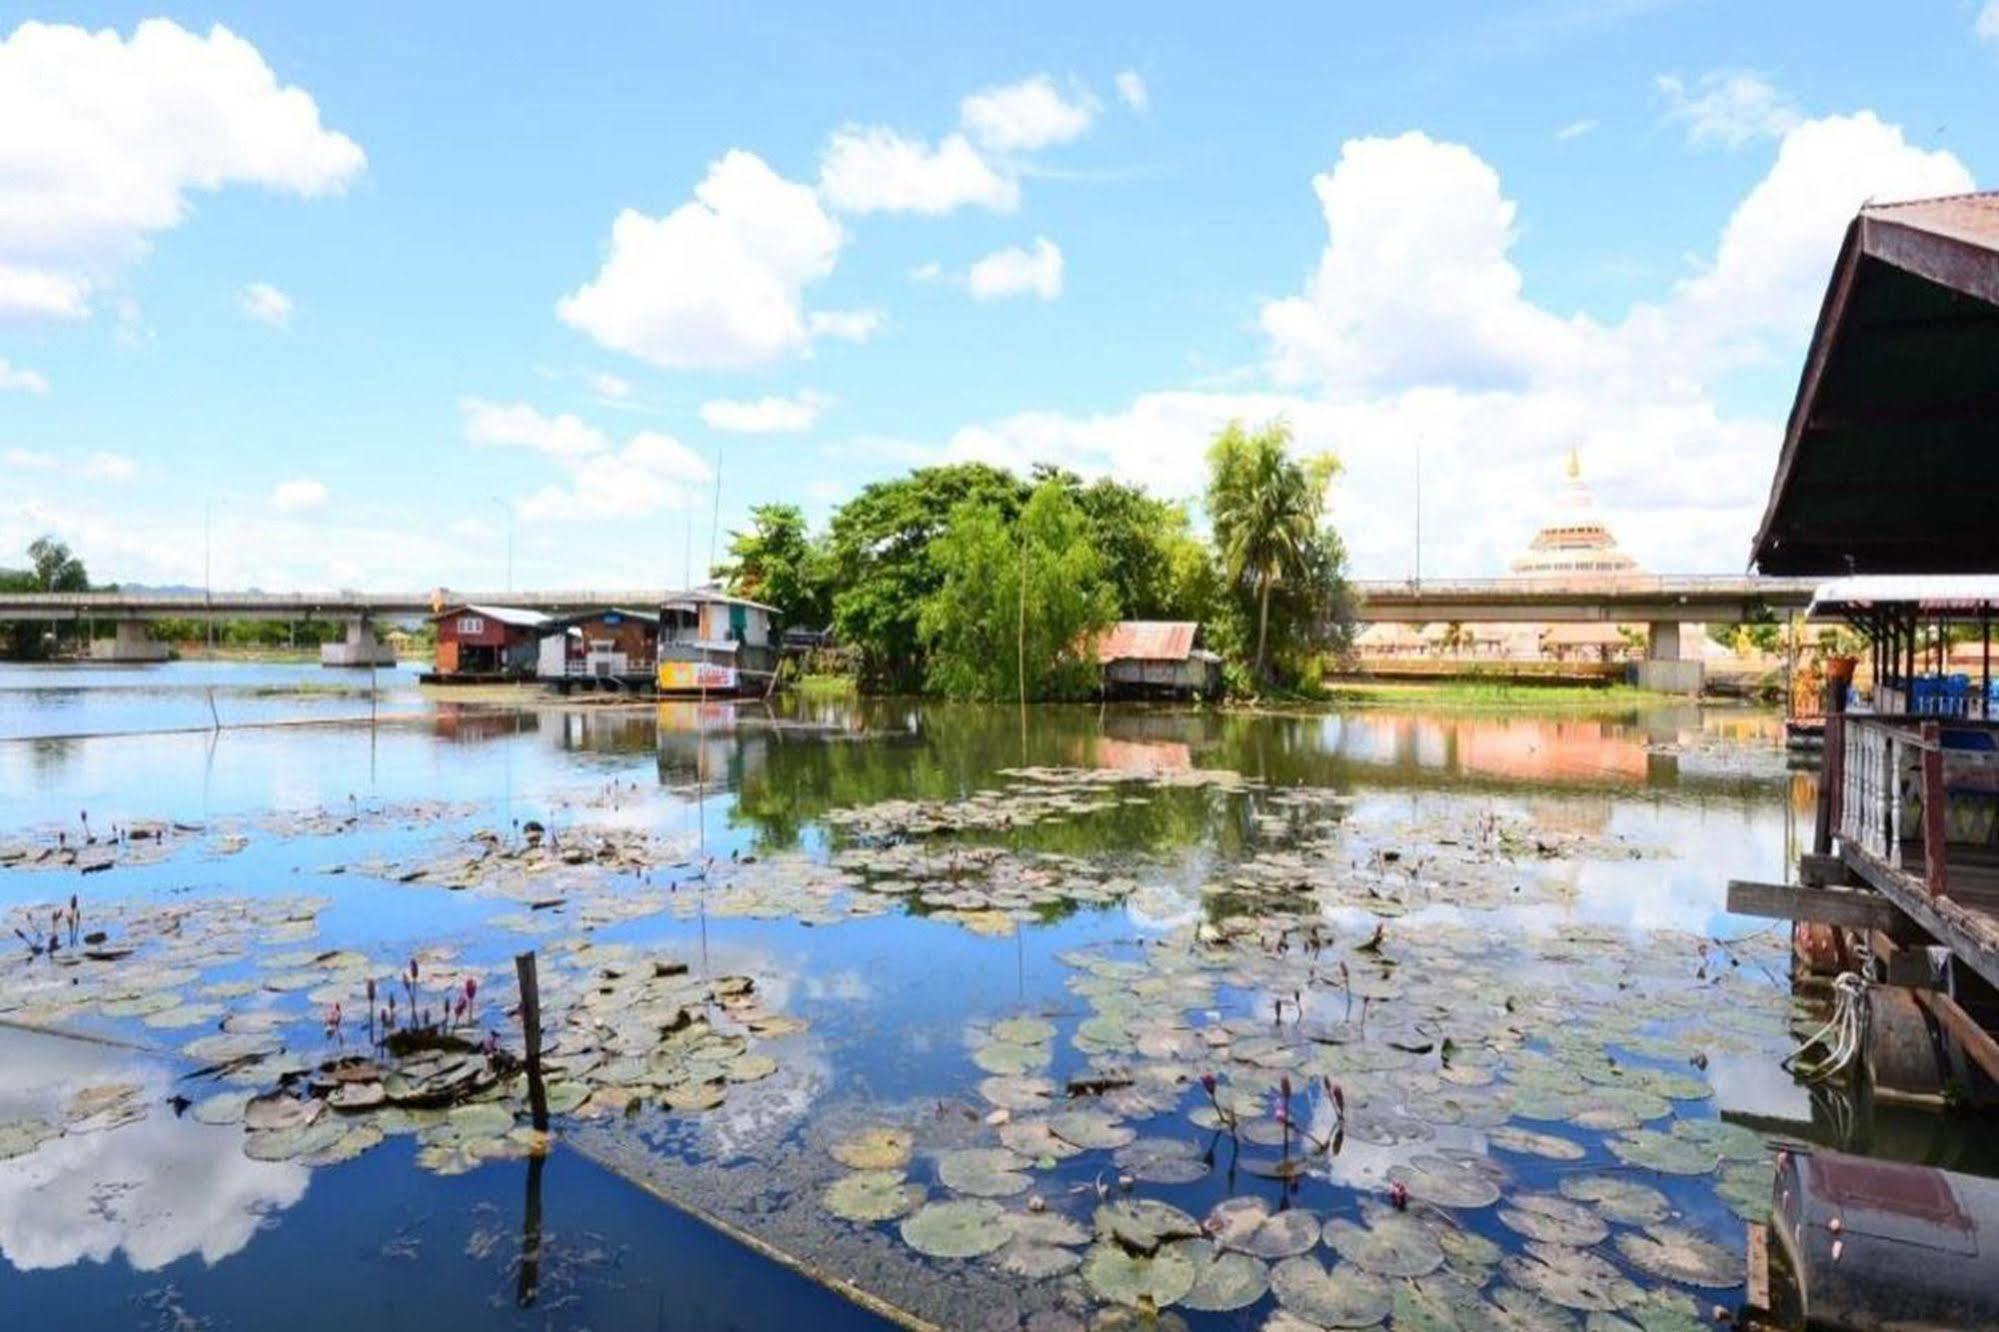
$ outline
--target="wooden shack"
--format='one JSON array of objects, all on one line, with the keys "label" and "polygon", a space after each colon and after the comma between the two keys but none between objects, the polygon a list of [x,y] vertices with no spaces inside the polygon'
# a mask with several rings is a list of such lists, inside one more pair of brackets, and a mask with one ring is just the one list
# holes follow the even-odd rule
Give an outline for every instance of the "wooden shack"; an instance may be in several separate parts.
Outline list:
[{"label": "wooden shack", "polygon": [[533,678],[536,672],[541,634],[548,617],[539,612],[517,608],[486,605],[460,605],[432,617],[436,630],[437,649],[433,670],[419,677],[424,683],[480,683]]},{"label": "wooden shack", "polygon": [[665,601],[660,610],[656,687],[661,694],[764,694],[773,677],[779,660],[780,641],[775,607],[705,589],[676,594]]},{"label": "wooden shack", "polygon": [[550,619],[542,626],[539,652],[538,677],[565,692],[575,688],[653,689],[661,621],[657,611],[605,608]]},{"label": "wooden shack", "polygon": [[1102,690],[1108,698],[1216,698],[1222,693],[1223,680],[1220,656],[1194,646],[1199,626],[1191,621],[1120,621],[1098,638],[1095,651],[1102,671]]}]

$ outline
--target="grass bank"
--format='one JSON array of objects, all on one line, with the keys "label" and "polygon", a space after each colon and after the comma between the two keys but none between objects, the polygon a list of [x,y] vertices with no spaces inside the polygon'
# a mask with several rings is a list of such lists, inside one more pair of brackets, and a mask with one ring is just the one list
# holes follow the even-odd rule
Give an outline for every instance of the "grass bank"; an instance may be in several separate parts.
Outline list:
[{"label": "grass bank", "polygon": [[1377,682],[1339,681],[1325,685],[1322,702],[1336,706],[1354,707],[1419,705],[1431,709],[1461,708],[1466,710],[1523,711],[1562,709],[1581,711],[1625,711],[1633,708],[1687,703],[1687,698],[1616,684],[1600,686],[1570,685],[1545,685],[1458,679],[1454,680]]}]

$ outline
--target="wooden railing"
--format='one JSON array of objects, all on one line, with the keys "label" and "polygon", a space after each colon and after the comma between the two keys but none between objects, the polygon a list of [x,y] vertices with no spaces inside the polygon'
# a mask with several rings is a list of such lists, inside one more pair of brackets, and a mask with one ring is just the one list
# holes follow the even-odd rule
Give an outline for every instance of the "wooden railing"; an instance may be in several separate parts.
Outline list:
[{"label": "wooden railing", "polygon": [[1928,892],[1939,897],[1949,893],[1949,812],[1952,798],[1999,801],[1999,728],[1990,723],[1847,714],[1828,717],[1826,781],[1833,791],[1828,823],[1843,845],[1857,848],[1891,870],[1904,874],[1904,844],[1918,840],[1922,849],[1922,881]]}]

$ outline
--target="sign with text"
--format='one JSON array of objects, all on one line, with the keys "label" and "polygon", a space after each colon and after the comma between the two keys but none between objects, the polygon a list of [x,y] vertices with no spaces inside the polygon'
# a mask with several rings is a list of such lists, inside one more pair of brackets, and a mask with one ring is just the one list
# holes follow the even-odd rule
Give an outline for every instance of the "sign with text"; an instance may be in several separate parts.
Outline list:
[{"label": "sign with text", "polygon": [[683,661],[661,661],[658,667],[658,686],[662,691],[695,692],[703,690],[718,692],[733,691],[737,686],[737,671],[735,667],[705,662]]}]

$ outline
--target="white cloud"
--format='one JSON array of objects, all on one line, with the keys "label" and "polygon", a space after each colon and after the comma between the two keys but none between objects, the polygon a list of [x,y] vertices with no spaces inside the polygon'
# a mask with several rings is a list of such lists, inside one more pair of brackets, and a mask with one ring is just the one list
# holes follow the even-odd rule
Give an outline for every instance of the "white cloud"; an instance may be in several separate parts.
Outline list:
[{"label": "white cloud", "polygon": [[0,257],[0,320],[79,319],[88,314],[88,283],[82,279],[6,262]]},{"label": "white cloud", "polygon": [[571,413],[550,417],[525,403],[496,403],[469,395],[459,400],[466,438],[475,445],[526,447],[556,459],[582,457],[607,451],[610,443],[603,433]]},{"label": "white cloud", "polygon": [[1149,91],[1141,76],[1136,71],[1126,70],[1115,75],[1115,85],[1119,98],[1132,110],[1141,113],[1149,111]]},{"label": "white cloud", "polygon": [[1333,515],[1361,576],[1404,576],[1412,569],[1418,456],[1421,460],[1425,571],[1461,575],[1500,573],[1525,544],[1559,489],[1561,460],[1575,446],[1607,520],[1627,548],[1658,572],[1740,571],[1781,439],[1781,410],[1748,415],[1722,409],[1716,386],[1743,363],[1787,365],[1802,353],[1845,223],[1865,200],[1969,189],[1969,172],[1949,153],[1922,151],[1868,112],[1802,122],[1786,134],[1765,177],[1739,203],[1702,268],[1609,324],[1533,302],[1510,255],[1518,216],[1492,168],[1468,149],[1417,135],[1348,141],[1333,169],[1313,182],[1329,233],[1304,293],[1263,307],[1272,378],[1294,391],[1168,391],[1143,394],[1123,409],[1090,416],[1031,411],[958,430],[942,448],[947,455],[1021,468],[1040,460],[1141,482],[1163,493],[1197,497],[1204,479],[1203,451],[1215,428],[1230,419],[1289,419],[1301,450],[1332,449],[1347,465],[1334,489]]},{"label": "white cloud", "polygon": [[870,338],[884,326],[887,317],[880,311],[868,307],[846,310],[821,310],[811,312],[808,318],[808,329],[813,336],[858,343]]},{"label": "white cloud", "polygon": [[844,213],[905,212],[940,215],[970,204],[1001,212],[1012,212],[1020,202],[1017,181],[996,171],[963,134],[950,134],[935,146],[881,126],[845,126],[832,135],[820,161],[820,192],[835,209]]},{"label": "white cloud", "polygon": [[1064,260],[1059,247],[1044,237],[1037,239],[1032,250],[1010,247],[985,256],[972,265],[966,278],[973,297],[982,300],[1000,299],[1032,293],[1044,301],[1055,300],[1063,290]]},{"label": "white cloud", "polygon": [[1654,85],[1666,100],[1668,119],[1685,125],[1689,141],[1697,145],[1715,143],[1734,150],[1757,138],[1779,138],[1804,120],[1791,100],[1760,75],[1751,71],[1713,71],[1702,75],[1690,88],[1676,75],[1658,75]]},{"label": "white cloud", "polygon": [[98,481],[121,482],[129,480],[138,474],[138,464],[127,455],[101,451],[90,453],[80,461],[71,463],[50,452],[13,447],[0,457],[0,462],[15,470],[63,475]]},{"label": "white cloud", "polygon": [[1557,130],[1555,136],[1558,141],[1566,142],[1586,135],[1594,131],[1598,125],[1598,120],[1585,118],[1577,120],[1564,125]]},{"label": "white cloud", "polygon": [[1098,107],[1097,100],[1084,89],[1074,87],[1066,98],[1050,76],[1040,73],[1015,84],[992,87],[966,96],[961,103],[961,120],[968,131],[986,148],[1002,153],[1030,151],[1076,139],[1088,130]]},{"label": "white cloud", "polygon": [[922,283],[934,282],[942,276],[943,270],[942,266],[939,262],[932,260],[918,265],[909,270],[908,276],[912,281]]},{"label": "white cloud", "polygon": [[712,428],[731,432],[755,434],[797,432],[810,429],[816,422],[825,404],[825,399],[810,389],[794,397],[768,396],[753,400],[718,399],[703,403],[700,409],[701,420]]},{"label": "white cloud", "polygon": [[733,149],[712,165],[689,202],[657,219],[627,208],[613,222],[609,251],[597,276],[558,302],[558,317],[605,346],[668,369],[723,369],[763,364],[805,350],[809,336],[802,289],[832,273],[845,235],[809,187],[784,179],[753,153]]},{"label": "white cloud", "polygon": [[1974,24],[1974,33],[1981,40],[1989,42],[1999,42],[1999,0],[1986,0],[1976,17]]},{"label": "white cloud", "polygon": [[608,373],[598,372],[588,376],[588,383],[592,391],[602,397],[621,401],[631,395],[632,385],[622,377]]},{"label": "white cloud", "polygon": [[531,521],[557,522],[647,517],[664,508],[687,509],[700,503],[703,485],[713,477],[712,469],[698,454],[672,437],[654,432],[640,432],[615,453],[597,454],[568,461],[569,485],[549,485],[520,501],[517,507],[520,516]]},{"label": "white cloud", "polygon": [[329,497],[328,488],[315,478],[301,477],[281,482],[271,492],[271,505],[278,513],[291,514],[313,511],[324,507]]},{"label": "white cloud", "polygon": [[77,473],[85,479],[120,482],[130,480],[138,474],[138,464],[128,456],[112,452],[99,451],[89,454],[77,469]]},{"label": "white cloud", "polygon": [[662,508],[686,508],[694,502],[698,486],[713,475],[707,463],[691,449],[667,435],[651,431],[637,433],[616,450],[603,432],[570,413],[551,417],[524,403],[497,404],[471,396],[459,400],[467,440],[476,445],[528,448],[544,455],[566,473],[568,484],[550,484],[515,505],[521,517],[539,521],[578,521],[591,518],[632,518],[648,516]]},{"label": "white cloud", "polygon": [[280,330],[288,329],[295,307],[292,298],[276,286],[266,282],[253,282],[242,288],[238,295],[239,309],[245,317]]},{"label": "white cloud", "polygon": [[351,138],[322,126],[318,107],[305,89],[281,84],[255,47],[219,25],[200,37],[163,18],[140,22],[128,39],[113,31],[26,21],[0,44],[0,223],[0,315],[72,319],[86,314],[89,294],[145,250],[149,235],[180,225],[190,210],[189,195],[246,183],[306,197],[338,193],[364,169],[365,155]]},{"label": "white cloud", "polygon": [[0,391],[16,391],[39,395],[47,394],[49,388],[48,380],[41,372],[25,367],[16,367],[4,357],[0,357]]}]

